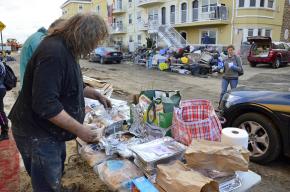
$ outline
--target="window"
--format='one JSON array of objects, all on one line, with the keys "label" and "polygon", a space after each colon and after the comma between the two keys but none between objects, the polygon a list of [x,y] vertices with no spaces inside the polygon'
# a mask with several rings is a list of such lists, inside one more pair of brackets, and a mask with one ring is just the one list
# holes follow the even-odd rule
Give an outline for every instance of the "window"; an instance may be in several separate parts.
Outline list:
[{"label": "window", "polygon": [[132,24],[132,14],[129,14],[129,24]]},{"label": "window", "polygon": [[140,46],[141,45],[141,41],[142,37],[141,35],[137,35],[137,42]]},{"label": "window", "polygon": [[217,34],[215,33],[218,33],[214,30],[202,30],[201,33],[201,44],[216,44],[216,38]]},{"label": "window", "polygon": [[122,0],[117,0],[116,5],[115,3],[115,8],[118,10],[122,10]]},{"label": "window", "polygon": [[83,10],[83,6],[81,5],[79,5],[79,10],[77,11],[82,12]]},{"label": "window", "polygon": [[274,0],[268,0],[268,8],[273,8],[274,6]]},{"label": "window", "polygon": [[203,0],[202,3],[202,12],[205,12],[214,11],[216,6],[217,6],[217,0]]},{"label": "window", "polygon": [[182,3],[181,6],[181,22],[184,23],[187,21],[187,3]]},{"label": "window", "polygon": [[99,15],[100,11],[100,7],[101,6],[97,5],[96,10],[96,11]]},{"label": "window", "polygon": [[173,24],[175,23],[175,5],[171,5],[170,8],[170,23]]},{"label": "window", "polygon": [[245,5],[245,0],[239,0],[239,7],[244,7]]},{"label": "window", "polygon": [[274,43],[273,46],[274,44],[273,48],[276,49],[285,49],[285,46],[281,43]]},{"label": "window", "polygon": [[136,20],[137,24],[140,24],[142,22],[141,13],[140,11],[136,13],[137,17],[136,15]]},{"label": "window", "polygon": [[250,0],[250,7],[255,7],[256,5],[256,0]]},{"label": "window", "polygon": [[265,36],[270,37],[271,37],[271,29],[266,29],[265,32]]},{"label": "window", "polygon": [[210,0],[210,11],[215,11],[217,4],[217,0]]},{"label": "window", "polygon": [[262,36],[262,29],[258,29],[258,36]]},{"label": "window", "polygon": [[153,9],[149,10],[148,16],[149,20],[156,20],[154,21],[158,20],[159,16],[158,15],[158,9]]},{"label": "window", "polygon": [[129,38],[129,42],[133,42],[133,38],[130,34]]},{"label": "window", "polygon": [[249,37],[253,36],[254,30],[255,29],[248,29],[248,35]]},{"label": "window", "polygon": [[265,0],[260,0],[260,7],[264,7],[265,5]]}]

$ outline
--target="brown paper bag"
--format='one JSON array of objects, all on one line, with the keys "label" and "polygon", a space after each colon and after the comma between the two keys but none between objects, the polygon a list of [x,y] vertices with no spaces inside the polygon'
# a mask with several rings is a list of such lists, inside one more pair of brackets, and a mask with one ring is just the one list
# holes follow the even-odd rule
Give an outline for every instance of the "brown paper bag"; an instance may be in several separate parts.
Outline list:
[{"label": "brown paper bag", "polygon": [[166,192],[219,192],[219,187],[218,183],[209,178],[204,176],[198,172],[192,170],[185,165],[179,161],[177,161],[172,164],[168,164],[164,165],[161,164],[157,166],[157,174],[156,181],[158,185],[162,187]]},{"label": "brown paper bag", "polygon": [[189,167],[195,169],[201,169],[216,170],[222,172],[248,171],[249,157],[249,151],[239,146],[231,146],[223,144],[219,142],[204,141],[200,141],[194,140],[191,144],[187,149],[185,153],[186,160]]}]

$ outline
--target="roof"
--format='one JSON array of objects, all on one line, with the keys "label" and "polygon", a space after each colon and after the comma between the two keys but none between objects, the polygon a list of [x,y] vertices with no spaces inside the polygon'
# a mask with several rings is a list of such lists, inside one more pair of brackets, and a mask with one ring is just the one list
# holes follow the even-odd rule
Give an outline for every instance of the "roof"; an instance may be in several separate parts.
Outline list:
[{"label": "roof", "polygon": [[93,1],[91,0],[68,0],[64,2],[61,6],[61,8],[63,8],[69,4],[72,3],[81,3],[85,4],[90,3]]}]

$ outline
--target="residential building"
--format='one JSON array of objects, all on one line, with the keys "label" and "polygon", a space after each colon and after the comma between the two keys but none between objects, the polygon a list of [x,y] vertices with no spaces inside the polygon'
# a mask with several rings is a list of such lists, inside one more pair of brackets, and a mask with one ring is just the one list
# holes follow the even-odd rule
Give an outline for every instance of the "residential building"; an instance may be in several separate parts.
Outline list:
[{"label": "residential building", "polygon": [[284,9],[284,14],[282,27],[281,34],[281,41],[285,41],[290,43],[290,0],[286,0],[285,2]]},{"label": "residential building", "polygon": [[187,44],[214,44],[225,45],[233,43],[241,38],[242,41],[246,41],[247,36],[252,36],[259,35],[270,36],[275,40],[280,40],[283,17],[284,12],[288,10],[283,9],[286,0],[113,0],[107,2],[107,7],[113,7],[113,11],[108,10],[108,22],[111,27],[110,33],[114,43],[127,47],[128,45],[139,46],[146,44],[146,37],[152,37],[157,41],[159,46],[165,45],[178,47]]},{"label": "residential building", "polygon": [[108,17],[107,5],[107,1],[105,0],[67,0],[62,6],[61,4],[62,14],[62,18],[68,18],[78,13],[84,13],[91,12],[96,13],[100,15],[107,21]]},{"label": "residential building", "polygon": [[233,25],[235,32],[239,31],[243,33],[243,38],[245,41],[247,36],[254,36],[259,35],[272,37],[273,40],[278,41],[280,40],[281,29],[282,25],[284,11],[283,7],[284,7],[285,0],[238,0],[236,6]]},{"label": "residential building", "polygon": [[92,4],[91,0],[67,0],[62,6],[61,4],[62,14],[62,18],[68,18],[78,13],[82,13],[91,11]]}]

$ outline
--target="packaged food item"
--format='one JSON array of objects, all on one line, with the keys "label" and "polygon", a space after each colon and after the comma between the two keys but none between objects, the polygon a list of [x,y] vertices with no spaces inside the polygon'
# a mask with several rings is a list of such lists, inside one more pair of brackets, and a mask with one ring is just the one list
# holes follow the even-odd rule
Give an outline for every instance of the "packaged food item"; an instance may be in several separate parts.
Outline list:
[{"label": "packaged food item", "polygon": [[88,144],[90,145],[85,145],[81,147],[80,152],[81,157],[92,167],[93,167],[97,164],[99,164],[103,162],[103,161],[107,159],[107,158],[104,152],[101,152],[98,148],[96,144]]},{"label": "packaged food item", "polygon": [[133,179],[143,176],[142,172],[132,163],[128,160],[108,160],[97,166],[97,168],[99,175],[100,179],[110,188],[110,190],[116,191],[120,190],[126,186],[127,186],[129,182]]}]

